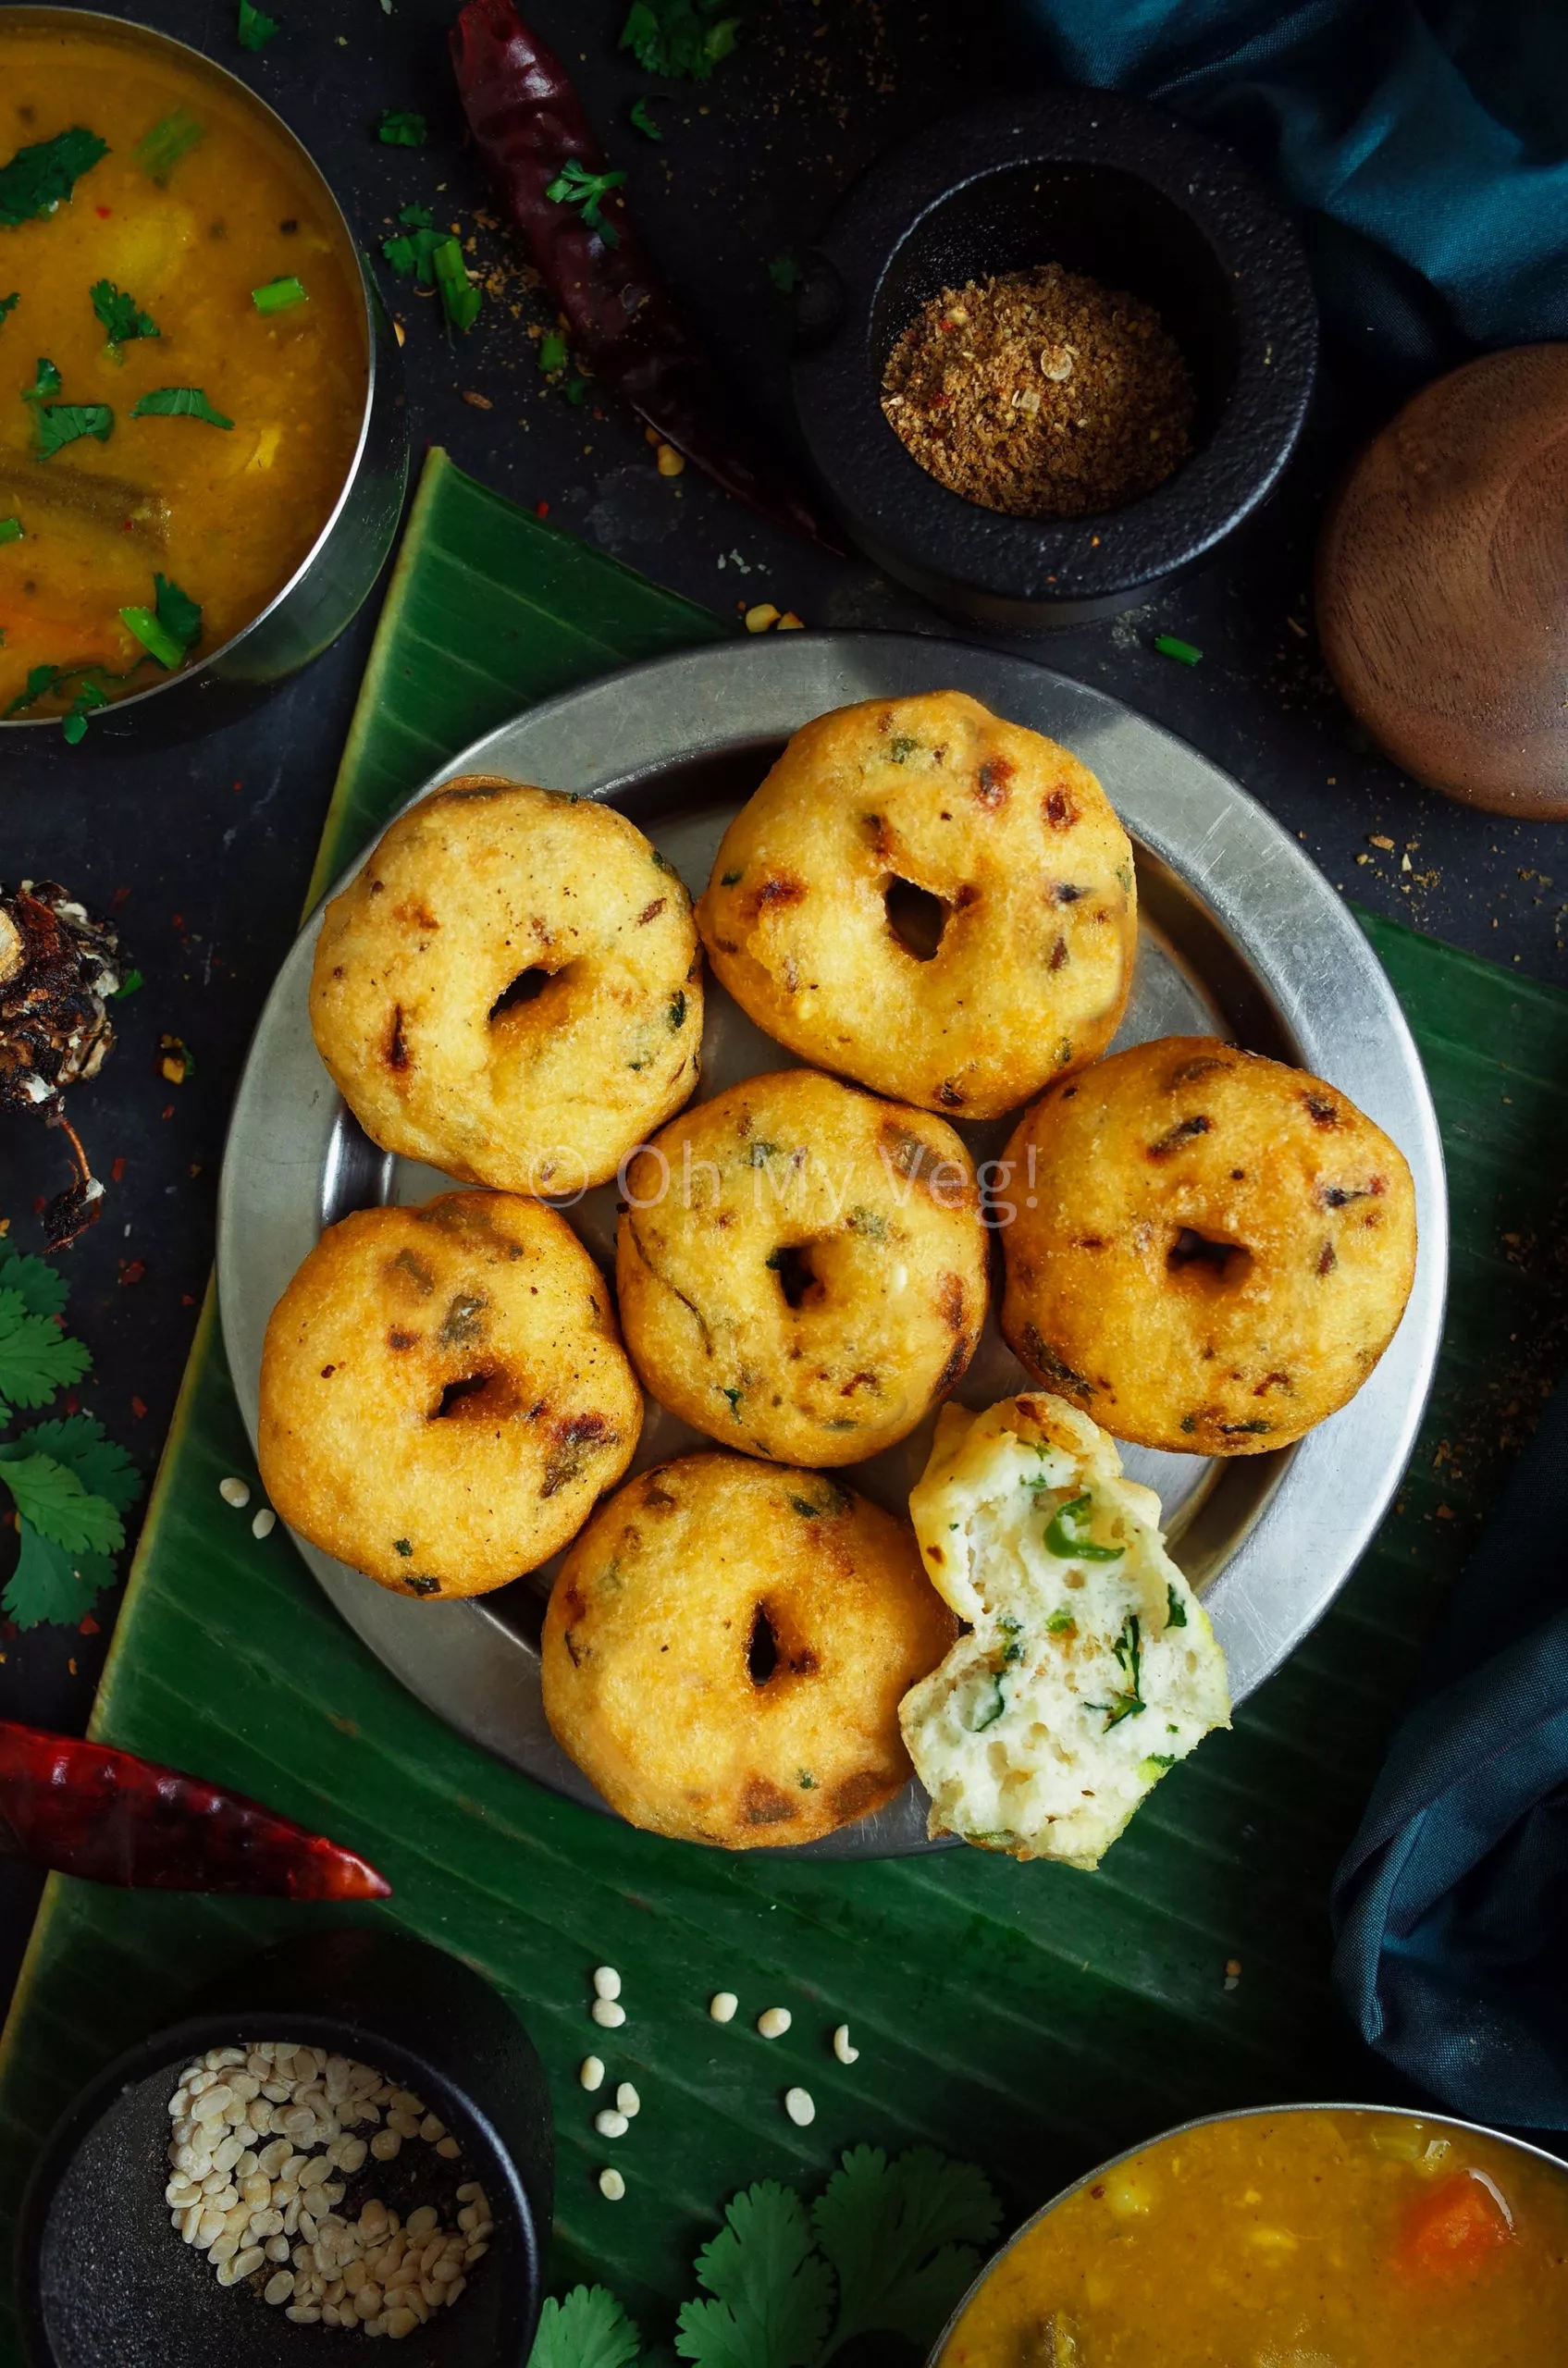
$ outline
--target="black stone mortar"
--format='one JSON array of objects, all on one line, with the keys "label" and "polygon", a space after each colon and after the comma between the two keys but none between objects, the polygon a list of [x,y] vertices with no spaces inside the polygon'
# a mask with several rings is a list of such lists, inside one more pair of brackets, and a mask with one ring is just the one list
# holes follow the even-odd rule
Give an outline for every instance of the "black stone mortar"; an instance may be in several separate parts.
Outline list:
[{"label": "black stone mortar", "polygon": [[401,2214],[430,2202],[452,2218],[456,2186],[477,2180],[491,2208],[495,2230],[462,2296],[403,2340],[398,2357],[449,2368],[525,2368],[539,2316],[542,2252],[553,2203],[552,2128],[543,2072],[528,2035],[497,1993],[459,1961],[406,1936],[367,1929],[315,1933],[265,1952],[199,1994],[182,2019],[154,2034],[106,2068],[71,2105],[44,2145],[23,2201],[15,2288],[28,2368],[302,2368],[374,2340],[349,2330],[291,2323],[246,2282],[223,2288],[204,2256],[170,2226],[167,2103],[186,2065],[211,2048],[292,2039],[370,2064],[419,2095],[461,2144],[461,2160],[449,2163],[420,2140],[407,2140],[392,2164],[368,2161],[349,2181],[340,2214],[351,2218],[370,2193]]},{"label": "black stone mortar", "polygon": [[[1316,367],[1317,319],[1303,251],[1294,230],[1234,155],[1177,119],[1142,103],[1098,92],[1050,91],[985,104],[939,122],[882,157],[846,196],[802,265],[794,377],[797,413],[814,462],[849,532],[876,565],[938,605],[987,625],[1024,630],[1092,622],[1149,598],[1207,559],[1273,488],[1299,438]],[[1195,384],[1193,453],[1163,485],[1115,511],[1056,522],[990,512],[945,487],[909,455],[881,411],[881,385],[890,349],[922,305],[945,287],[1054,262],[1145,300],[1179,344]]]}]

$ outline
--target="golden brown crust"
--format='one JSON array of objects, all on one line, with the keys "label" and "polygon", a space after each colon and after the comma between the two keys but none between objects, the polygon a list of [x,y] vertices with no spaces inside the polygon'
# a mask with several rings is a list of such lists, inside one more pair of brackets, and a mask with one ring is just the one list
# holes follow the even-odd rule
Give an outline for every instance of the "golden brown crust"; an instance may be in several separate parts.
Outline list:
[{"label": "golden brown crust", "polygon": [[543,1703],[555,1737],[621,1816],[664,1835],[735,1849],[784,1846],[813,1840],[884,1805],[910,1775],[896,1717],[900,1697],[944,1657],[957,1626],[923,1574],[911,1532],[880,1509],[821,1474],[707,1452],[642,1473],[602,1507],[567,1556],[552,1593],[542,1641]]},{"label": "golden brown crust", "polygon": [[290,1282],[268,1323],[263,1351],[257,1460],[268,1496],[285,1522],[314,1544],[396,1591],[432,1599],[487,1592],[536,1567],[576,1534],[599,1495],[625,1472],[641,1429],[642,1398],[621,1346],[607,1289],[587,1253],[557,1213],[519,1196],[462,1191],[417,1207],[379,1207],[356,1213],[327,1230]]},{"label": "golden brown crust", "polygon": [[625,1153],[681,1105],[696,1084],[703,1014],[699,954],[689,900],[679,878],[630,820],[612,808],[493,777],[474,776],[447,784],[394,822],[352,882],[327,908],[314,965],[309,1008],[317,1046],[342,1095],[377,1144],[463,1179],[517,1191],[562,1196],[608,1179]]},{"label": "golden brown crust", "polygon": [[[901,1101],[961,1117],[995,1117],[1100,1053],[1114,1034],[1130,991],[1137,935],[1131,846],[1096,779],[1067,751],[1043,736],[1000,720],[964,694],[947,692],[844,708],[803,727],[726,833],[697,917],[715,973],[758,1025],[799,1055]],[[934,954],[923,959],[894,928],[909,887],[940,905],[944,922]]]},{"label": "golden brown crust", "polygon": [[966,1369],[979,1338],[987,1301],[985,1241],[973,1165],[956,1132],[934,1116],[892,1104],[809,1069],[754,1077],[680,1116],[629,1164],[617,1243],[617,1286],[628,1348],[648,1388],[666,1407],[722,1441],[785,1462],[831,1466],[860,1461],[908,1434]]},{"label": "golden brown crust", "polygon": [[1395,1333],[1414,1280],[1416,1242],[1414,1184],[1397,1146],[1335,1088],[1299,1070],[1208,1038],[1165,1038],[1112,1056],[1049,1094],[1019,1122],[1006,1152],[1016,1219],[1003,1233],[1007,1279],[1001,1323],[1008,1343],[1039,1381],[1082,1407],[1116,1437],[1151,1447],[1217,1455],[1259,1453],[1289,1443],[1347,1402],[1369,1375]]}]

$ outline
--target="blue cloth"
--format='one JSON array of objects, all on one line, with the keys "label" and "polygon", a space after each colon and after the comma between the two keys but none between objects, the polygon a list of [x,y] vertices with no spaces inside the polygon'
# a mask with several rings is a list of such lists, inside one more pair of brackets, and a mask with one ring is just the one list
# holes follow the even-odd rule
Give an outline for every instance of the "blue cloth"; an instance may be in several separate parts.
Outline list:
[{"label": "blue cloth", "polygon": [[1568,0],[1011,0],[1049,68],[1068,82],[1126,90],[1161,102],[1237,147],[1305,217],[1320,299],[1330,326],[1390,364],[1426,373],[1479,348],[1568,337]]},{"label": "blue cloth", "polygon": [[1336,1981],[1366,2041],[1453,2112],[1483,2121],[1539,2128],[1568,2129],[1568,1384],[1549,1404],[1466,1569],[1424,1674],[1424,1695],[1397,1733],[1358,1834],[1335,1880]]}]

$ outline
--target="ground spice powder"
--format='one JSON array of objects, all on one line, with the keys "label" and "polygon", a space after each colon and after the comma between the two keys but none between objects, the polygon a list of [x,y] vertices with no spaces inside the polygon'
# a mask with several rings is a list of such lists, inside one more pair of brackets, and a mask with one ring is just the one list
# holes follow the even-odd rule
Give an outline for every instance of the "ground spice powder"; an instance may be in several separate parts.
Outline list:
[{"label": "ground spice powder", "polygon": [[1154,488],[1191,451],[1195,397],[1182,353],[1153,308],[1132,296],[1052,264],[946,290],[923,306],[893,348],[883,379],[883,411],[920,465],[959,496],[992,510],[1037,518],[1061,518],[1113,510]]}]

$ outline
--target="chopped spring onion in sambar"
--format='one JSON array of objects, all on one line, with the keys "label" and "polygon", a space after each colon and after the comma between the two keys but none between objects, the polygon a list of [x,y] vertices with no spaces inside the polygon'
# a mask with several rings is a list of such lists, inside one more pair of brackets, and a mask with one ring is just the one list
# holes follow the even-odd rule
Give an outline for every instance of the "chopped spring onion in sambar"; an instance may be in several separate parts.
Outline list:
[{"label": "chopped spring onion in sambar", "polygon": [[165,185],[176,164],[194,149],[205,136],[204,125],[184,108],[177,108],[154,125],[137,142],[133,153],[140,168],[159,186]]},{"label": "chopped spring onion in sambar", "polygon": [[307,292],[297,276],[281,277],[253,290],[253,302],[256,310],[265,315],[276,314],[308,301]]}]

